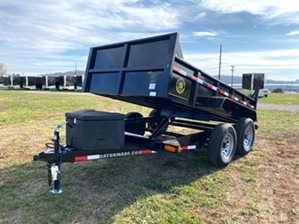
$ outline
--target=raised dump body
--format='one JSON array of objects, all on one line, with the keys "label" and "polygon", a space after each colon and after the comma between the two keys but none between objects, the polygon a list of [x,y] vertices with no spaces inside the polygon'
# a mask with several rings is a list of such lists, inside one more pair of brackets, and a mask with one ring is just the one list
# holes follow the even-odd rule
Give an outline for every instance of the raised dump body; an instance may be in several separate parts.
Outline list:
[{"label": "raised dump body", "polygon": [[241,117],[247,117],[256,122],[256,100],[242,93],[207,74],[184,60],[179,41],[179,33],[173,33],[165,35],[119,43],[91,48],[86,70],[83,91],[92,93],[152,108],[161,110],[165,112],[175,111],[177,116],[182,116],[188,118],[193,118],[203,120],[211,120],[229,122],[234,122]]}]

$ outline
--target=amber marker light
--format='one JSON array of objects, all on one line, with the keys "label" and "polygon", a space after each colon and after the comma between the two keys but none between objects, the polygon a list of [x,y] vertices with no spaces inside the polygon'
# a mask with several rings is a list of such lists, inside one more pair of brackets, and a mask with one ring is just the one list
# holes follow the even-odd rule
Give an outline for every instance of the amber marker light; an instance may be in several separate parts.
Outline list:
[{"label": "amber marker light", "polygon": [[181,147],[177,147],[170,145],[164,145],[164,150],[171,152],[175,153],[173,152],[179,152],[179,154],[182,150]]}]

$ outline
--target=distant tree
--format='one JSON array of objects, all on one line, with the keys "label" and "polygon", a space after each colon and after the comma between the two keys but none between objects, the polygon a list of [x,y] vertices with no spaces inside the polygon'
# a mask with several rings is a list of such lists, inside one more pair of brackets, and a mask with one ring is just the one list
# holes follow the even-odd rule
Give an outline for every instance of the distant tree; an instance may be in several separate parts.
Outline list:
[{"label": "distant tree", "polygon": [[284,93],[282,88],[277,88],[275,89],[274,89],[270,92],[277,93]]},{"label": "distant tree", "polygon": [[7,75],[6,66],[2,63],[0,63],[0,76],[6,76]]}]

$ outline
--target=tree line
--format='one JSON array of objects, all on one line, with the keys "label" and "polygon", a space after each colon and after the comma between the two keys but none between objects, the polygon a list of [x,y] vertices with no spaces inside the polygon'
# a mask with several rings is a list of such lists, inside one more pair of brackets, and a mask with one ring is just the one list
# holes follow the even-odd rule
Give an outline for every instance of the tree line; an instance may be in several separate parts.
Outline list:
[{"label": "tree line", "polygon": [[8,75],[7,72],[5,64],[1,63],[0,64],[0,76],[4,76]]}]

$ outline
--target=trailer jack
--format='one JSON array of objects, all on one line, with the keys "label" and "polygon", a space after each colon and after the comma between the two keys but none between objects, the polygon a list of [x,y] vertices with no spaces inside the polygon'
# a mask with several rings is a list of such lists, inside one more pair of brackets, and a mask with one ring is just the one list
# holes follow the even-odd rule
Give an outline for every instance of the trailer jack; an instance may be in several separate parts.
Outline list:
[{"label": "trailer jack", "polygon": [[[48,179],[48,183],[50,187],[52,183],[52,181],[54,186],[52,190],[49,191],[54,194],[59,194],[63,192],[60,188],[61,167],[62,160],[63,150],[64,147],[60,145],[60,139],[59,132],[61,128],[62,130],[63,124],[58,124],[54,131],[54,136],[52,140],[54,144],[54,150],[55,154],[60,154],[59,159],[55,161],[50,161],[47,163]],[[66,123],[65,121],[64,125]]]},{"label": "trailer jack", "polygon": [[61,167],[59,163],[49,163],[47,164],[48,174],[48,183],[50,187],[53,181],[54,185],[54,186],[52,190],[50,190],[50,192],[56,195],[57,194],[59,194],[63,192],[60,188],[60,183],[61,171]]}]

